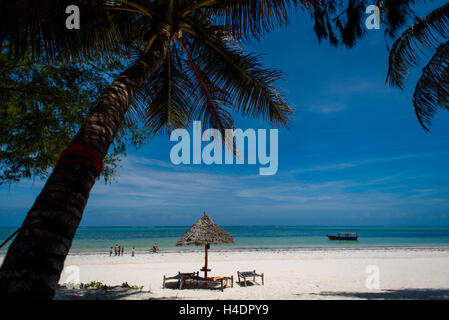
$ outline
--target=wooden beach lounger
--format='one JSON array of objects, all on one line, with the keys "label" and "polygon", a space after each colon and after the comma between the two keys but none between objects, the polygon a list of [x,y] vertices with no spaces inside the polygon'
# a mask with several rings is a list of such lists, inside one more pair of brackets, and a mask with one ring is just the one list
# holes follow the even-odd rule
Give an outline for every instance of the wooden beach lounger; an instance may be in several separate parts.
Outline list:
[{"label": "wooden beach lounger", "polygon": [[[233,286],[233,276],[228,277],[224,276],[212,277],[202,278],[204,277],[192,277],[186,281],[193,282],[197,288],[199,284],[204,284],[208,286],[212,284],[219,284],[218,288],[222,291],[226,288],[230,286],[232,288]],[[230,285],[229,284],[230,281]]]},{"label": "wooden beach lounger", "polygon": [[229,287],[229,282],[228,282],[229,280],[231,284],[230,286],[232,289],[233,285],[233,277],[231,274],[231,277],[221,276],[216,277],[204,278],[198,281],[202,281],[206,283],[209,282],[208,284],[211,283],[220,283],[220,287],[221,291],[225,290],[223,289]]},{"label": "wooden beach lounger", "polygon": [[163,288],[167,287],[166,286],[166,280],[178,280],[178,285],[179,289],[181,289],[187,280],[192,278],[193,277],[198,277],[199,273],[199,272],[186,273],[182,273],[178,272],[178,275],[171,277],[166,277],[164,274],[163,279]]},{"label": "wooden beach lounger", "polygon": [[264,275],[263,273],[259,274],[257,274],[255,270],[251,271],[247,271],[241,272],[237,271],[238,280],[240,283],[240,278],[243,278],[245,286],[247,286],[246,278],[248,277],[252,277],[254,279],[252,279],[254,283],[258,283],[255,280],[256,277],[260,277],[262,281],[262,285],[264,285]]},{"label": "wooden beach lounger", "polygon": [[179,285],[179,289],[182,289],[188,283],[193,283],[197,288],[199,284],[205,284],[209,286],[211,284],[219,284],[219,288],[220,288],[222,292],[225,288],[229,287],[229,281],[231,289],[233,286],[233,276],[227,277],[223,276],[217,277],[212,277],[204,278],[199,276],[197,272],[192,273],[180,273],[173,277],[166,277],[164,274],[163,282],[163,286],[165,289],[166,280],[170,280],[174,279],[178,280]]}]

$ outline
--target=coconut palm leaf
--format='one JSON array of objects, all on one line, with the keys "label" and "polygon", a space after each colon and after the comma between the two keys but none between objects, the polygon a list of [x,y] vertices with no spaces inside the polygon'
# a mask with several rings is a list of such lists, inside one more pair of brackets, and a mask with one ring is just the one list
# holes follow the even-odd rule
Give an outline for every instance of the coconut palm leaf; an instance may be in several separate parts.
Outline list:
[{"label": "coconut palm leaf", "polygon": [[209,32],[199,25],[193,23],[192,26],[197,35],[193,42],[194,53],[198,58],[198,64],[206,75],[210,79],[227,94],[232,102],[232,108],[245,116],[256,117],[261,117],[282,125],[287,126],[290,117],[293,110],[289,107],[282,96],[272,84],[276,81],[282,79],[283,74],[276,70],[263,68],[257,56],[246,54],[235,45],[224,28],[218,29],[214,33]]},{"label": "coconut palm leaf", "polygon": [[416,67],[426,53],[434,51],[443,40],[449,40],[449,3],[437,9],[432,12],[424,18],[417,21],[404,32],[395,42],[390,50],[389,61],[389,67],[387,80],[391,86],[395,86],[400,88],[404,88],[404,82],[412,69]]},{"label": "coconut palm leaf", "polygon": [[174,51],[170,49],[170,53],[166,57],[157,73],[148,80],[147,84],[143,89],[139,91],[133,105],[134,109],[141,110],[139,114],[141,114],[145,120],[147,126],[153,134],[161,133],[165,133],[176,128],[181,128],[188,127],[191,117],[191,111],[194,107],[192,100],[189,94],[193,85],[191,81],[180,69],[181,67],[177,61]]},{"label": "coconut palm leaf", "polygon": [[439,46],[435,54],[423,70],[422,76],[418,82],[414,93],[413,102],[416,114],[420,123],[424,129],[428,131],[432,119],[437,111],[442,108],[449,110],[448,100],[449,102],[449,41]]},{"label": "coconut palm leaf", "polygon": [[[198,2],[205,4],[206,13],[215,15],[218,21],[231,27],[233,36],[240,39],[254,38],[258,39],[266,33],[269,32],[279,25],[284,25],[288,23],[288,14],[289,10],[298,7],[298,5],[308,1],[294,0],[287,1],[281,0],[263,0],[259,1],[249,0],[223,0],[211,1],[206,0]],[[193,4],[193,7],[200,4]]]},{"label": "coconut palm leaf", "polygon": [[380,17],[382,29],[385,29],[385,35],[389,38],[393,38],[399,29],[405,25],[410,19],[414,19],[415,15],[412,9],[413,5],[425,2],[425,0],[379,0],[375,1],[361,0],[337,0],[331,1],[309,0],[307,1],[301,1],[301,7],[305,12],[309,14],[314,23],[314,31],[319,41],[328,40],[332,45],[337,46],[342,44],[349,48],[355,45],[358,39],[362,38],[366,33],[366,8],[370,5],[377,5],[380,10]]},{"label": "coconut palm leaf", "polygon": [[[233,128],[233,119],[227,109],[232,102],[231,102],[227,93],[218,86],[216,84],[197,64],[198,57],[193,58],[189,49],[183,39],[178,39],[178,43],[184,52],[186,57],[187,70],[194,84],[191,91],[192,97],[194,100],[194,106],[196,106],[192,111],[192,113],[196,119],[201,119],[204,125],[212,128],[216,128],[222,132],[222,139],[226,138],[224,134],[226,129]],[[191,44],[189,48],[193,48]]]},{"label": "coconut palm leaf", "polygon": [[[30,48],[33,55],[38,56],[43,53],[49,58],[60,58],[66,61],[79,59],[85,60],[104,52],[119,49],[120,36],[115,33],[119,25],[114,25],[102,7],[103,0],[75,0],[70,2],[59,0],[47,0],[43,1],[27,0],[20,1],[0,1],[0,44],[7,46],[9,53],[18,58],[24,57]],[[65,25],[65,21],[68,16],[65,12],[66,7],[70,4],[79,6],[81,17],[80,21],[81,25],[79,30],[68,30]]]},{"label": "coconut palm leaf", "polygon": [[388,37],[393,38],[396,36],[397,31],[407,23],[409,19],[415,19],[416,17],[411,7],[413,5],[423,3],[427,0],[379,0],[377,3],[378,6],[382,15],[382,21],[385,27],[385,33]]}]

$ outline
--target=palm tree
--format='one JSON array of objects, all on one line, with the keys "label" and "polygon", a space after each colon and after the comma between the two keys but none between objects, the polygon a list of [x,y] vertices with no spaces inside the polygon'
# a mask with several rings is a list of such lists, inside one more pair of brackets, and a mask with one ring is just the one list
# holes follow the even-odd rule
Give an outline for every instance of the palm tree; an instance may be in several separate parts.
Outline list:
[{"label": "palm tree", "polygon": [[[272,29],[287,22],[289,10],[301,1],[289,0],[126,0],[108,1],[103,4],[109,13],[99,11],[100,24],[91,13],[93,23],[73,36],[57,29],[53,22],[54,8],[64,2],[54,0],[54,7],[44,1],[45,8],[36,8],[36,16],[42,21],[20,19],[33,26],[11,26],[3,22],[0,42],[6,40],[12,51],[18,56],[31,42],[32,50],[38,53],[42,42],[49,58],[81,58],[92,57],[92,52],[117,48],[113,33],[121,40],[118,45],[138,54],[131,65],[121,74],[101,96],[80,130],[61,157],[26,217],[7,253],[0,271],[0,296],[48,299],[52,298],[75,233],[79,224],[91,190],[102,168],[102,161],[119,130],[131,105],[135,107],[135,116],[144,116],[149,127],[158,132],[189,124],[190,119],[201,118],[205,125],[223,130],[233,126],[231,111],[239,112],[247,116],[264,118],[281,125],[287,125],[292,110],[273,84],[282,74],[277,71],[263,68],[256,56],[246,54],[237,46],[240,40],[259,38]],[[2,3],[9,11],[14,2]],[[16,5],[31,4],[36,1],[21,1]],[[97,1],[93,1],[95,10],[99,10]]]},{"label": "palm tree", "polygon": [[390,85],[394,87],[403,88],[406,80],[412,70],[418,66],[429,53],[434,53],[424,68],[420,78],[416,85],[413,97],[413,104],[417,118],[423,128],[428,132],[432,120],[437,111],[441,109],[449,110],[449,3],[433,11],[422,19],[418,19],[408,28],[403,33],[394,43],[390,51],[389,62],[388,80]]}]

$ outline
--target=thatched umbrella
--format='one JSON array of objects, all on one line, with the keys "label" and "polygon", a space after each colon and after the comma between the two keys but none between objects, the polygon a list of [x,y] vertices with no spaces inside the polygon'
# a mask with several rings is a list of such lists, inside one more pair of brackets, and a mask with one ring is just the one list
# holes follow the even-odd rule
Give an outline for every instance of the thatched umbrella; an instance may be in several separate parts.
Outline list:
[{"label": "thatched umbrella", "polygon": [[194,244],[197,245],[205,245],[205,266],[200,270],[205,272],[205,277],[207,277],[207,271],[211,271],[207,269],[208,259],[207,251],[210,244],[234,243],[233,237],[226,231],[220,227],[211,219],[205,213],[178,241],[176,245],[179,246]]}]

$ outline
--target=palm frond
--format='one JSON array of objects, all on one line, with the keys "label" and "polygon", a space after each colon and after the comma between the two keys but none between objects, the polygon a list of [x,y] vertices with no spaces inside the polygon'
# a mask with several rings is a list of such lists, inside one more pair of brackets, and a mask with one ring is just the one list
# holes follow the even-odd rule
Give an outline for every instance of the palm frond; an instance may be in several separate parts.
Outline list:
[{"label": "palm frond", "polygon": [[319,41],[328,40],[332,45],[337,46],[342,44],[349,48],[353,47],[358,39],[362,38],[366,33],[365,23],[367,18],[365,11],[369,5],[377,5],[380,10],[380,17],[382,24],[382,29],[385,29],[385,35],[389,38],[394,38],[398,30],[411,20],[415,19],[415,14],[412,8],[413,5],[426,2],[426,0],[379,0],[375,1],[363,0],[335,0],[331,1],[313,0],[301,1],[303,11],[309,14],[314,24],[314,31]]},{"label": "palm frond", "polygon": [[207,77],[214,85],[227,93],[232,108],[246,116],[268,119],[272,122],[286,126],[293,111],[288,105],[283,97],[273,85],[274,82],[283,78],[283,74],[276,70],[263,68],[258,57],[250,54],[245,54],[234,45],[226,42],[227,37],[226,33],[214,32],[215,33],[208,32],[197,25],[193,25],[197,35],[192,42],[196,61]]},{"label": "palm frond", "polygon": [[449,110],[448,100],[449,102],[449,42],[446,43],[439,46],[435,54],[423,70],[422,76],[418,82],[414,94],[413,101],[415,112],[420,123],[425,130],[428,131],[435,113],[441,108]]},{"label": "palm frond", "polygon": [[233,128],[233,119],[228,110],[229,106],[229,100],[228,93],[223,90],[212,81],[196,63],[197,59],[193,58],[185,43],[182,39],[178,39],[178,42],[184,51],[187,58],[187,67],[190,72],[192,80],[195,84],[192,88],[191,96],[194,100],[193,105],[195,106],[192,110],[193,116],[197,119],[201,119],[204,126],[212,128],[217,128],[222,134],[222,138],[225,138],[225,130]]},{"label": "palm frond", "polygon": [[314,23],[314,30],[319,42],[328,39],[332,45],[337,46],[342,43],[348,47],[352,47],[357,39],[361,37],[365,33],[364,16],[366,5],[366,0],[349,0],[345,1],[339,0],[331,1],[312,0],[308,1],[302,1],[303,5],[302,9],[309,14]]},{"label": "palm frond", "polygon": [[0,44],[7,44],[9,53],[17,58],[23,58],[30,47],[33,55],[38,56],[43,53],[49,58],[61,58],[66,61],[73,60],[85,60],[102,52],[119,50],[119,36],[113,32],[112,22],[102,7],[103,0],[74,0],[69,3],[79,7],[82,16],[80,29],[68,30],[65,25],[65,21],[68,16],[64,11],[68,5],[67,1],[59,0],[36,1],[32,0],[24,0],[20,1],[0,1]]},{"label": "palm frond", "polygon": [[449,40],[449,3],[432,12],[424,18],[417,21],[404,32],[395,42],[390,50],[389,61],[389,67],[387,80],[391,86],[403,88],[405,80],[413,68],[417,66],[421,59],[426,53],[435,50],[442,40]]},{"label": "palm frond", "polygon": [[139,3],[139,1],[125,0],[119,0],[118,2],[126,5],[137,10],[139,12],[146,15],[151,19],[153,17],[155,13],[153,9],[152,4],[151,2]]},{"label": "palm frond", "polygon": [[259,39],[265,34],[271,31],[278,26],[286,25],[288,22],[289,11],[297,8],[300,3],[306,1],[296,0],[260,0],[256,1],[252,0],[219,0],[214,3],[207,6],[206,11],[213,14],[221,22],[232,27],[233,37],[245,39],[252,38]]},{"label": "palm frond", "polygon": [[382,14],[383,22],[384,27],[385,25],[385,34],[389,37],[393,39],[396,35],[397,31],[406,24],[409,20],[415,18],[415,14],[412,9],[412,5],[419,4],[426,2],[426,0],[378,0],[377,4]]},{"label": "palm frond", "polygon": [[141,114],[145,120],[146,125],[153,134],[168,132],[176,128],[183,128],[187,127],[191,119],[191,111],[194,107],[192,104],[190,93],[192,86],[191,80],[182,72],[180,71],[180,67],[176,60],[173,50],[170,50],[163,62],[157,73],[150,78],[145,87],[138,92],[135,99],[132,104],[133,108],[138,115]]}]

